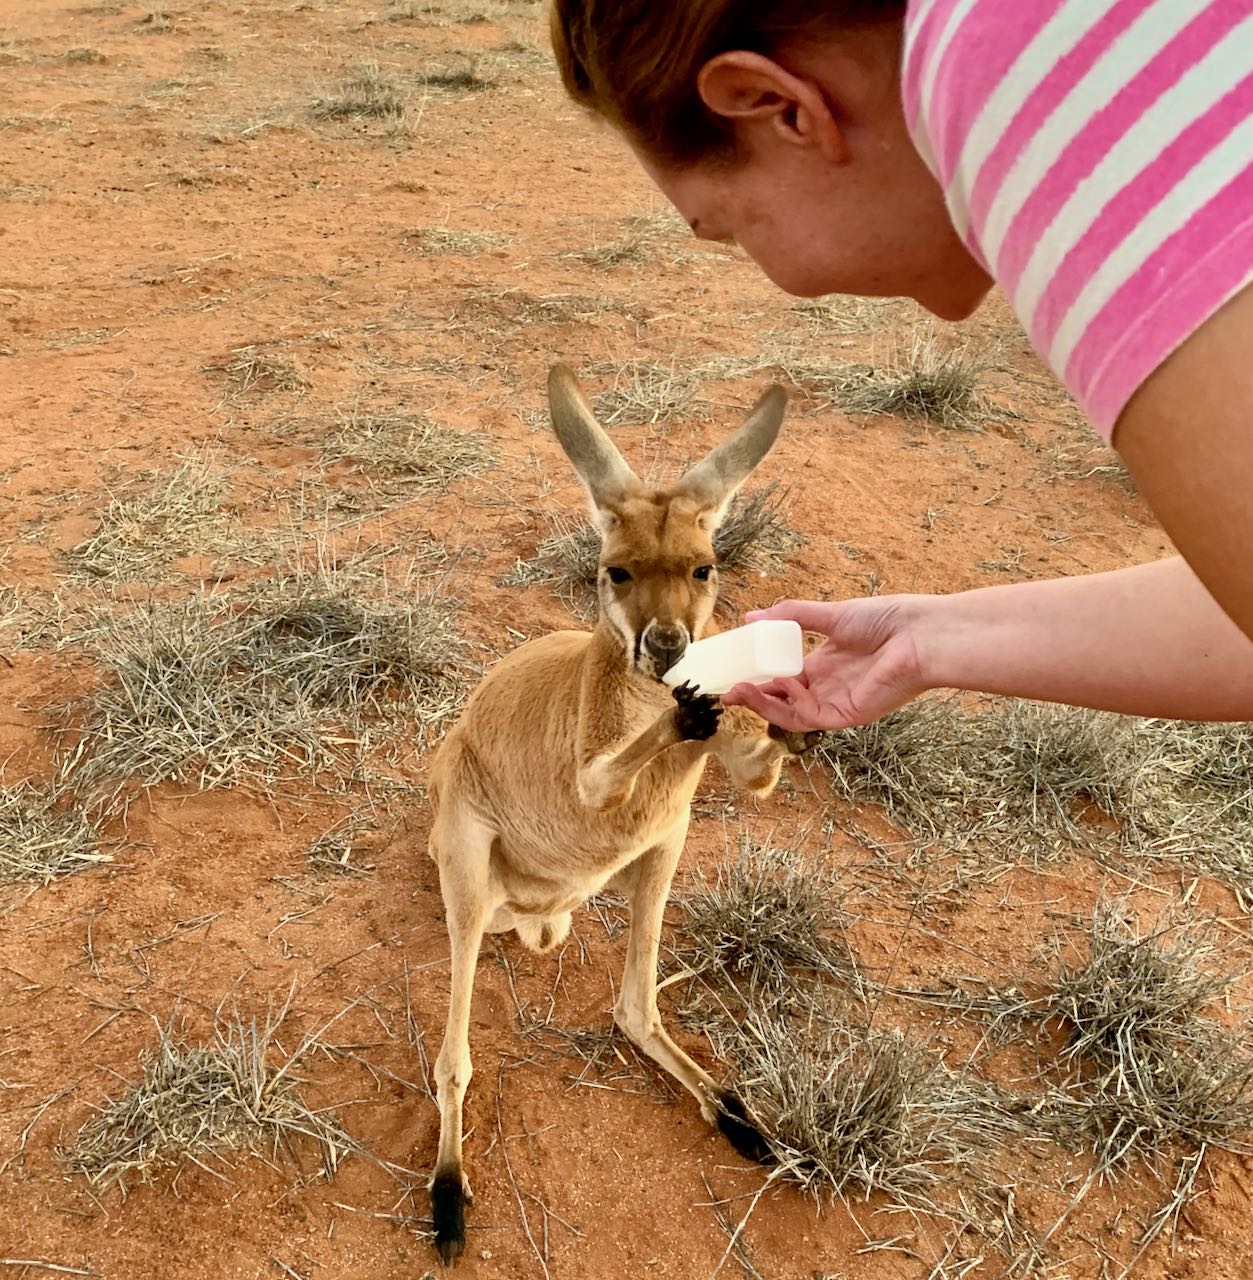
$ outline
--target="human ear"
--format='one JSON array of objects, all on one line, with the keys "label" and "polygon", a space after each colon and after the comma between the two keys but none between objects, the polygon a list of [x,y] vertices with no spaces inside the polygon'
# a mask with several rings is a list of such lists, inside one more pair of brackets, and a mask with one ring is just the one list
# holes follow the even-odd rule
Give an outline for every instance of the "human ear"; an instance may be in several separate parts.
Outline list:
[{"label": "human ear", "polygon": [[794,145],[817,146],[827,158],[839,163],[848,158],[847,144],[822,89],[811,80],[795,76],[774,60],[750,51],[728,51],[707,61],[698,74],[697,89],[706,107],[716,115],[734,123],[764,123],[779,140]]}]

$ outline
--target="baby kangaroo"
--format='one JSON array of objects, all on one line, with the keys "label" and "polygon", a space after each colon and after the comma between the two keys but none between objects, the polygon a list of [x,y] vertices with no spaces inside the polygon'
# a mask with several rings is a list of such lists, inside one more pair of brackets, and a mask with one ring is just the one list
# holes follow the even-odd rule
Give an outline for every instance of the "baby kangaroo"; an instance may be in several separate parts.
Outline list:
[{"label": "baby kangaroo", "polygon": [[727,708],[685,686],[673,691],[660,679],[709,624],[718,587],[712,538],[735,492],[772,446],[784,416],[785,394],[774,386],[763,395],[740,428],[669,488],[651,489],[640,481],[593,416],[572,372],[560,364],[550,372],[548,390],[553,428],[589,495],[602,542],[598,576],[599,616],[594,632],[561,631],[528,642],[509,654],[484,678],[434,756],[430,778],[434,817],[429,851],[438,866],[451,946],[451,991],[446,1034],[436,1064],[441,1139],[430,1191],[437,1249],[445,1265],[463,1251],[469,1186],[462,1167],[462,1104],[471,1075],[468,1028],[476,963],[484,933],[515,930],[525,946],[543,954],[566,939],[573,910],[606,885],[622,890],[631,905],[627,957],[614,1017],[621,1032],[694,1095],[704,1115],[746,1157],[765,1159],[766,1145],[740,1103],[674,1043],[661,1025],[656,1000],[656,965],[664,907],[688,829],[691,801],[709,754],[717,754],[736,783],[764,796],[776,786],[783,758],[811,746],[810,738],[777,733],[745,708]]}]

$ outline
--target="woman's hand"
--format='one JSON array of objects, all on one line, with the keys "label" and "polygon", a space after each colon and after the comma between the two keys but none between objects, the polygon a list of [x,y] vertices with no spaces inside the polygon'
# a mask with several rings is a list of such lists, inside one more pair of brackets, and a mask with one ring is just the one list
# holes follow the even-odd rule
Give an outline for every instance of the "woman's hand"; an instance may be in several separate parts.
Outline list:
[{"label": "woman's hand", "polygon": [[826,638],[805,657],[804,669],[798,677],[777,679],[764,685],[739,684],[722,696],[723,704],[747,706],[771,723],[790,731],[830,730],[868,724],[916,697],[928,687],[923,678],[913,627],[917,596],[888,596],[829,603],[788,600],[745,616],[747,621],[788,619]]}]

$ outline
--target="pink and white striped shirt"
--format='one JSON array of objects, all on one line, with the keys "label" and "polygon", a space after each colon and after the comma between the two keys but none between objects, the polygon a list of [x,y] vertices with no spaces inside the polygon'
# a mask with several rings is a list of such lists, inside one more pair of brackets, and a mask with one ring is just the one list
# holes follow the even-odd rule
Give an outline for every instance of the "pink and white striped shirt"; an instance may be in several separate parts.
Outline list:
[{"label": "pink and white striped shirt", "polygon": [[1253,280],[1253,0],[909,0],[903,72],[904,106],[915,143],[944,188],[950,216],[966,244],[1005,292],[1031,340],[1107,440],[1133,391],[1206,319]]}]

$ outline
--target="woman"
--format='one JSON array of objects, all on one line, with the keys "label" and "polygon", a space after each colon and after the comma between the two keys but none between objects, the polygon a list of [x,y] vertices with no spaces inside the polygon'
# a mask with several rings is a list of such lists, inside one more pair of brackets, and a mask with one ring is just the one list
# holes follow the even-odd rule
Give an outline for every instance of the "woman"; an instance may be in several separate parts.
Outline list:
[{"label": "woman", "polygon": [[1253,721],[1253,4],[1248,0],[698,0],[555,0],[551,31],[567,91],[622,131],[644,167],[701,238],[739,243],[777,285],[793,294],[908,295],[944,319],[962,319],[999,283],[1040,352],[1119,454],[1182,556],[1117,572],[935,596],[903,595],[830,603],[787,601],[749,617],[791,618],[825,637],[798,678],[725,694],[791,731],[868,724],[929,688],[964,688],[1153,716]]}]

